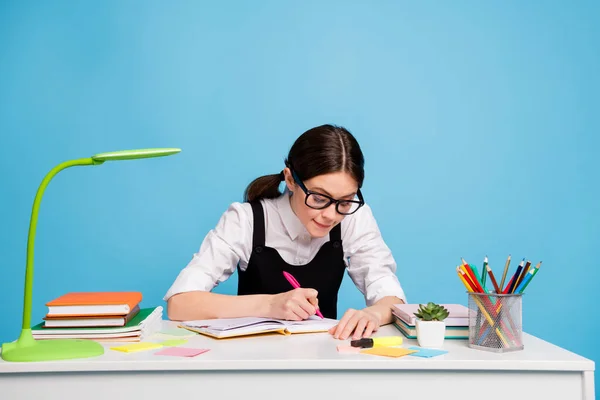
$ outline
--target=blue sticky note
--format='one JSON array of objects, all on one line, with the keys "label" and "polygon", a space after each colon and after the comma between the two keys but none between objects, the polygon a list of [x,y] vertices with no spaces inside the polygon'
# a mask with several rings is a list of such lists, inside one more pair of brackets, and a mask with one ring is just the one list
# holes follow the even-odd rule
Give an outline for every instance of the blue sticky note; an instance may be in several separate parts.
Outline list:
[{"label": "blue sticky note", "polygon": [[410,350],[417,350],[417,352],[415,353],[409,354],[412,356],[423,357],[427,358],[436,356],[448,353],[448,351],[435,349],[431,349],[423,348],[415,346],[409,347]]}]

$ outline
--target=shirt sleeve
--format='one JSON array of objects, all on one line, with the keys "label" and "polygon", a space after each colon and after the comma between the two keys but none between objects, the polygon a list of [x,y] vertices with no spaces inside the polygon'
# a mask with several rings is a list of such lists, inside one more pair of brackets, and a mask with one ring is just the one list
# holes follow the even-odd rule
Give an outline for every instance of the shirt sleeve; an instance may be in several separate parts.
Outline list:
[{"label": "shirt sleeve", "polygon": [[194,254],[191,260],[185,268],[181,270],[176,279],[165,295],[164,300],[166,301],[175,294],[192,291],[210,291],[220,283],[228,279],[234,272],[236,267],[240,261],[247,263],[251,252],[253,223],[251,206],[247,203],[233,203],[223,214],[215,227],[205,237],[198,252]]},{"label": "shirt sleeve", "polygon": [[387,296],[395,296],[406,302],[406,297],[398,279],[396,275],[396,263],[390,250],[383,239],[376,221],[369,206],[365,205],[357,212],[342,222],[344,232],[343,239],[343,244],[349,275],[357,287],[364,295],[368,307]]}]

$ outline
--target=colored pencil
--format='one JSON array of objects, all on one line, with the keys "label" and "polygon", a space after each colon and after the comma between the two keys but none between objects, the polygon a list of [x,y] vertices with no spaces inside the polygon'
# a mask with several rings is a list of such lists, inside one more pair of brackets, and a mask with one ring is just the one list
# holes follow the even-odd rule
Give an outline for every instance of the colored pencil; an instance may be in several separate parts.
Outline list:
[{"label": "colored pencil", "polygon": [[482,281],[482,285],[485,290],[486,284],[486,279],[487,275],[486,272],[486,268],[488,264],[488,259],[487,254],[484,259],[481,275]]},{"label": "colored pencil", "polygon": [[507,294],[509,293],[509,289],[513,281],[514,277],[515,276],[513,276],[510,281],[509,281],[504,289],[503,288],[502,294]]},{"label": "colored pencil", "polygon": [[483,283],[483,280],[478,271],[476,267],[468,264],[466,264],[471,270],[478,282],[479,287],[481,287],[483,291],[483,292],[487,292]]},{"label": "colored pencil", "polygon": [[465,265],[462,265],[457,268],[460,270],[464,273],[465,278],[474,291],[476,291],[476,285],[473,279],[474,279],[469,273]]},{"label": "colored pencil", "polygon": [[473,292],[473,290],[471,285],[466,279],[464,271],[461,270],[460,267],[457,267],[457,272],[460,279],[466,288],[468,292]]},{"label": "colored pencil", "polygon": [[513,293],[514,289],[516,286],[517,281],[523,268],[525,261],[524,257],[523,259],[519,264],[513,276],[512,283],[509,289],[508,293]]},{"label": "colored pencil", "polygon": [[465,259],[461,257],[461,261],[462,265],[464,271],[467,272],[468,276],[471,277],[471,281],[473,284],[473,288],[476,289],[475,281],[479,282],[480,284],[481,279],[478,275],[476,270],[471,269],[470,265],[467,263]]},{"label": "colored pencil", "polygon": [[500,294],[501,292],[500,288],[497,283],[497,282],[490,266],[486,264],[487,273],[489,274],[491,280],[495,290],[497,294]]},{"label": "colored pencil", "polygon": [[485,293],[482,286],[481,287],[480,281],[481,280],[476,277],[476,272],[471,268],[469,264],[464,264],[463,266],[467,272],[468,272],[472,279],[474,284],[474,290],[482,293]]},{"label": "colored pencil", "polygon": [[522,293],[523,290],[526,285],[528,284],[534,273],[534,270],[531,270],[527,275],[515,289],[515,293]]},{"label": "colored pencil", "polygon": [[501,281],[500,286],[502,289],[504,286],[504,284],[507,273],[510,263],[511,259],[511,255],[509,253],[504,269]]}]

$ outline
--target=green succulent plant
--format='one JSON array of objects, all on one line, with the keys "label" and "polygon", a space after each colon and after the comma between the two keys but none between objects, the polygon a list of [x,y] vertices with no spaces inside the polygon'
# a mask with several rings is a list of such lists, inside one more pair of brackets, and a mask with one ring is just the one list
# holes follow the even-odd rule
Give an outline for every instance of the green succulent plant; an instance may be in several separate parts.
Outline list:
[{"label": "green succulent plant", "polygon": [[425,306],[419,303],[419,308],[417,312],[413,313],[416,317],[424,321],[442,321],[449,316],[449,311],[444,307],[429,301]]}]

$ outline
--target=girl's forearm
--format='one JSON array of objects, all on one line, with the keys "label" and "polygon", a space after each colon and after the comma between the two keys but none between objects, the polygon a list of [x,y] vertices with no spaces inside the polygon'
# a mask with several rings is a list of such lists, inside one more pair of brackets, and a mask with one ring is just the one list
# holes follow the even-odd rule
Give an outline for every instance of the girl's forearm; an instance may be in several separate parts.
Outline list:
[{"label": "girl's forearm", "polygon": [[248,317],[268,317],[270,308],[269,305],[271,296],[267,295],[246,295],[240,296],[219,294],[202,291],[192,291],[177,294],[168,299],[167,306],[169,319],[178,321],[191,320],[223,318]]}]

